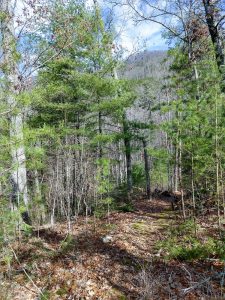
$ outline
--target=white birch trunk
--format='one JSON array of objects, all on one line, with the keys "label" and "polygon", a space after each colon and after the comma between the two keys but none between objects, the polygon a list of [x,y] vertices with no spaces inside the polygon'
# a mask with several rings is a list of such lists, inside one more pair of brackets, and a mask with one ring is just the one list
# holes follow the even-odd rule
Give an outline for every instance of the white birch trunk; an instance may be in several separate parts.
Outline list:
[{"label": "white birch trunk", "polygon": [[18,202],[21,198],[27,207],[28,205],[28,195],[27,184],[26,165],[26,161],[25,150],[23,140],[23,119],[21,110],[16,112],[14,110],[17,105],[16,97],[20,90],[20,85],[17,62],[16,59],[16,39],[14,25],[14,18],[13,20],[14,12],[14,1],[10,0],[0,0],[0,9],[3,16],[1,22],[2,47],[3,55],[4,68],[3,70],[5,78],[7,91],[6,101],[7,101],[9,107],[12,111],[9,119],[10,123],[10,139],[11,145],[12,167],[13,171],[12,174],[12,178],[14,187],[14,191],[17,197]]}]

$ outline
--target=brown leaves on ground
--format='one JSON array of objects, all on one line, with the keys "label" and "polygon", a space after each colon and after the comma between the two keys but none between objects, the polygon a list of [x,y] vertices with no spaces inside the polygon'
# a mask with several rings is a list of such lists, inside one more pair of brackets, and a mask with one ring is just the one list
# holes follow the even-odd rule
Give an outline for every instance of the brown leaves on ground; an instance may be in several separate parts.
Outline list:
[{"label": "brown leaves on ground", "polygon": [[[57,224],[52,228],[39,230],[33,237],[14,246],[20,263],[14,262],[9,280],[4,280],[2,284],[6,291],[10,291],[9,299],[27,300],[32,299],[49,299],[53,300],[74,299],[95,299],[110,300],[116,299],[200,299],[203,294],[211,296],[217,295],[218,281],[207,280],[216,269],[221,269],[222,266],[213,266],[211,262],[205,263],[181,263],[177,261],[164,262],[161,256],[161,252],[154,249],[155,243],[164,237],[166,231],[170,225],[177,223],[177,217],[170,209],[170,203],[157,199],[150,201],[140,200],[135,203],[135,213],[122,213],[114,212],[107,218],[96,220],[92,217],[85,218],[81,217],[71,224],[71,230],[68,236],[67,224]],[[195,287],[196,282],[201,282],[199,286]],[[25,275],[24,270],[28,274],[30,278]],[[107,241],[104,237],[109,237]]]}]

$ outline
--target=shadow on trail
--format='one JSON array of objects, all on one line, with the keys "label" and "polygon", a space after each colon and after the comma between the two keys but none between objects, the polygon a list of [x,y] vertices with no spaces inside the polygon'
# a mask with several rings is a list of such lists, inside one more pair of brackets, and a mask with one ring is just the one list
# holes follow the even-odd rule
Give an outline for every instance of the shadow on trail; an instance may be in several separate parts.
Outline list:
[{"label": "shadow on trail", "polygon": [[[170,296],[174,299],[192,299],[182,295],[182,290],[189,287],[195,282],[204,280],[204,273],[209,275],[209,266],[195,263],[184,263],[176,261],[165,262],[160,258],[152,257],[150,252],[148,256],[142,257],[138,251],[129,251],[129,247],[120,242],[119,237],[112,237],[112,241],[105,244],[102,233],[98,233],[93,230],[83,230],[76,234],[75,230],[70,236],[71,238],[68,242],[68,247],[63,248],[61,244],[65,241],[65,232],[60,234],[57,230],[51,229],[43,229],[39,231],[39,237],[43,244],[51,244],[55,250],[54,255],[47,256],[39,253],[41,259],[57,265],[66,270],[82,266],[94,275],[99,284],[104,278],[112,288],[118,291],[128,299],[141,299],[144,294],[150,295],[148,299],[169,299]],[[142,200],[135,203],[135,212],[127,214],[117,214],[111,216],[115,224],[125,217],[130,221],[133,219],[145,217],[156,219],[173,219],[178,216],[168,214],[167,216],[166,211],[170,206],[170,202],[161,200],[147,201]],[[36,250],[38,254],[38,247],[36,249],[29,251],[25,255],[21,252],[19,258],[21,262],[31,259]],[[157,228],[157,235],[163,235],[164,228]],[[203,284],[198,287],[199,294],[207,286]],[[210,288],[213,294],[213,285],[218,284],[213,280]],[[119,296],[111,299],[124,299]],[[140,246],[136,245],[136,250]],[[160,215],[163,211],[165,214]],[[133,239],[137,238],[134,235]]]},{"label": "shadow on trail", "polygon": [[42,230],[35,231],[34,234],[35,236],[40,238],[40,239],[44,240],[49,243],[55,245],[59,245],[64,239],[64,237],[56,231],[53,229],[40,229]]},{"label": "shadow on trail", "polygon": [[[101,269],[98,269],[99,265],[93,266],[92,271],[96,273],[97,276],[102,277],[107,280],[112,287],[130,299],[139,299],[140,295],[136,290],[130,287],[134,278],[141,268],[149,264],[149,261],[128,252],[127,250],[120,247],[113,243],[104,243],[101,236],[93,232],[83,232],[77,235],[71,235],[72,238],[73,248],[68,247],[69,250],[63,250],[58,252],[54,256],[49,258],[51,262],[63,264],[65,269],[72,263],[75,267],[77,262],[86,264],[89,264],[92,258],[97,254],[99,254],[101,258]],[[60,244],[63,240],[63,236],[49,229],[40,233],[39,237],[46,243],[58,242],[58,248],[60,248]],[[117,268],[117,275],[115,275],[115,271]],[[84,258],[88,258],[85,262]]]},{"label": "shadow on trail", "polygon": [[[151,288],[153,290],[146,291],[151,294],[153,292],[157,294],[148,299],[167,299],[168,295],[172,295],[178,299],[190,299],[182,294],[183,289],[191,287],[190,274],[191,274],[193,280],[197,282],[205,281],[204,272],[208,272],[208,266],[201,263],[180,263],[175,261],[167,262],[157,259],[146,259],[128,252],[127,250],[120,247],[114,243],[104,243],[101,237],[94,233],[90,232],[88,233],[81,233],[78,235],[73,235],[75,243],[74,250],[74,254],[78,253],[77,259],[84,254],[91,260],[96,254],[100,254],[102,258],[101,262],[102,266],[101,271],[98,270],[98,265],[92,269],[97,275],[105,278],[112,287],[127,297],[127,299],[140,299],[144,290]],[[207,284],[203,284],[198,287],[202,294],[207,285]],[[218,284],[214,279],[212,282],[209,293],[214,293],[213,288],[213,284]],[[120,265],[119,275],[115,276],[115,271]],[[63,256],[61,255],[56,258],[62,260]],[[103,269],[111,271],[104,273]],[[151,286],[151,282],[152,280],[155,286]],[[69,253],[64,253],[66,258]]]}]

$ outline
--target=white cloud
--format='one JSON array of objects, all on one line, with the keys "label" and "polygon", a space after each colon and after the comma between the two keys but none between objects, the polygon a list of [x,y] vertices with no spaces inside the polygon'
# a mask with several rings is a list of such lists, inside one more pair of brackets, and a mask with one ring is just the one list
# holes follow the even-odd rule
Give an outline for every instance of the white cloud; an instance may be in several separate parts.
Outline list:
[{"label": "white cloud", "polygon": [[116,30],[119,34],[118,40],[127,53],[128,55],[138,50],[138,48],[143,49],[144,48],[157,50],[158,49],[167,49],[165,42],[161,37],[162,26],[156,23],[144,21],[138,22],[133,22],[133,12],[128,6],[120,6],[114,7],[115,21],[115,26]]},{"label": "white cloud", "polygon": [[[157,45],[159,49],[161,49],[166,46],[161,36],[160,32],[162,28],[159,24],[151,22],[144,21],[136,24],[132,19],[133,13],[131,9],[126,6],[114,6],[113,9],[115,17],[114,18],[114,22],[115,28],[118,34],[117,43],[122,46],[126,53],[129,54],[138,50],[138,48],[143,49],[144,47],[157,49]],[[15,0],[17,4],[16,9],[16,16],[23,20],[32,16],[33,13],[31,8],[25,4],[24,0]],[[106,7],[110,7],[110,4],[105,0],[97,0],[97,2],[104,10]],[[92,8],[94,4],[94,0],[86,0],[85,3],[87,8]],[[24,16],[23,8],[26,8],[26,12],[29,16]],[[141,0],[136,0],[136,3],[139,5]],[[121,0],[121,5],[122,3],[123,0]]]}]

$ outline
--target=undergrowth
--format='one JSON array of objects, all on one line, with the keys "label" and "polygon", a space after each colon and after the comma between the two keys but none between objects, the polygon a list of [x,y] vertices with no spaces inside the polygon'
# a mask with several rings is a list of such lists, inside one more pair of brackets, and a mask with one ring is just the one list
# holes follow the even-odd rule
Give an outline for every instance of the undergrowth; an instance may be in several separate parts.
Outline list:
[{"label": "undergrowth", "polygon": [[169,230],[167,236],[164,240],[157,243],[156,248],[157,250],[162,249],[166,260],[172,259],[176,259],[184,261],[190,261],[198,259],[216,258],[222,260],[220,261],[225,261],[225,238],[219,239],[207,236],[201,237],[196,236],[196,232],[199,228],[198,226],[196,229],[196,225],[193,220],[189,220],[174,228]]}]

